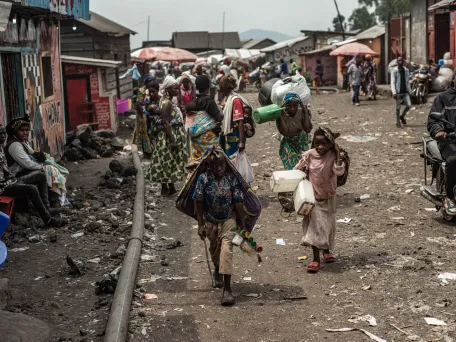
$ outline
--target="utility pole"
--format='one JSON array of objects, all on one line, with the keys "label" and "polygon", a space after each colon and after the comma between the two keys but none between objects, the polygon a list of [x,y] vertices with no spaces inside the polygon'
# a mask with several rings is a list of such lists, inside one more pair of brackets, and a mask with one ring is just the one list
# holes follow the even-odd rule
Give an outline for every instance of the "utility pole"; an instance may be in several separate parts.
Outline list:
[{"label": "utility pole", "polygon": [[224,53],[224,49],[225,33],[225,12],[223,12],[223,28],[222,33],[223,31],[222,36],[222,53]]},{"label": "utility pole", "polygon": [[148,20],[147,33],[147,41],[151,40],[150,39],[150,16],[148,16]]},{"label": "utility pole", "polygon": [[346,38],[345,35],[345,31],[343,22],[342,17],[339,10],[338,5],[336,0],[334,0],[335,5],[338,15],[339,21],[341,26],[343,38],[344,42]]}]

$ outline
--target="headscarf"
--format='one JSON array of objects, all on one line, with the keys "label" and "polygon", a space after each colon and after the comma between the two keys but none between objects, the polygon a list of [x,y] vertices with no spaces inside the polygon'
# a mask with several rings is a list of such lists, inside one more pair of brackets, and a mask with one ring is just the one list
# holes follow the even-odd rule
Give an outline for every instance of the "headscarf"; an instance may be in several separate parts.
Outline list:
[{"label": "headscarf", "polygon": [[165,90],[172,87],[176,85],[178,85],[178,83],[175,78],[169,75],[164,79],[164,81],[162,87]]},{"label": "headscarf", "polygon": [[297,101],[299,104],[303,105],[303,103],[300,97],[297,93],[293,92],[288,92],[284,97],[283,101],[282,102],[282,107],[289,103],[293,101]]},{"label": "headscarf", "polygon": [[315,146],[315,136],[318,136],[318,134],[315,134],[319,131],[322,131],[324,136],[330,141],[332,145],[335,145],[336,141],[335,141],[340,135],[340,133],[333,133],[329,128],[323,127],[320,126],[315,132],[314,135],[314,139],[312,143],[312,148],[316,147]]},{"label": "headscarf", "polygon": [[372,56],[369,54],[368,53],[365,57],[367,61],[368,61],[372,60]]},{"label": "headscarf", "polygon": [[225,89],[229,88],[236,89],[237,87],[237,82],[233,75],[224,75],[220,81],[220,87]]},{"label": "headscarf", "polygon": [[31,126],[30,119],[27,115],[26,116],[18,118],[16,118],[9,122],[7,126],[6,125],[6,130],[9,137],[10,137],[14,136],[17,131],[23,126]]}]

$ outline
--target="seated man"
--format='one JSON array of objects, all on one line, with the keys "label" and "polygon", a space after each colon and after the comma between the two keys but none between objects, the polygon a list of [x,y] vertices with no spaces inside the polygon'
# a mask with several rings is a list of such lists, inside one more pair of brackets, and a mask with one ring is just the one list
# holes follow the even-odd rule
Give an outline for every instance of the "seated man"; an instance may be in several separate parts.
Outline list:
[{"label": "seated man", "polygon": [[[446,198],[444,204],[447,215],[456,216],[455,190],[456,182],[456,143],[447,139],[447,133],[445,125],[443,123],[436,121],[429,117],[428,119],[427,128],[431,137],[438,141],[439,150],[446,163],[447,184],[446,185]],[[453,124],[456,124],[456,88],[449,88],[448,90],[440,94],[436,97],[432,107],[430,113],[434,112],[445,113],[446,120]]]},{"label": "seated man", "polygon": [[66,221],[62,219],[52,218],[48,210],[41,199],[40,195],[36,186],[27,184],[21,184],[14,176],[8,168],[5,154],[3,148],[3,146],[6,140],[6,130],[4,126],[0,124],[0,194],[2,195],[11,197],[26,196],[30,199],[38,213],[48,228],[55,227],[61,227],[65,225]]}]

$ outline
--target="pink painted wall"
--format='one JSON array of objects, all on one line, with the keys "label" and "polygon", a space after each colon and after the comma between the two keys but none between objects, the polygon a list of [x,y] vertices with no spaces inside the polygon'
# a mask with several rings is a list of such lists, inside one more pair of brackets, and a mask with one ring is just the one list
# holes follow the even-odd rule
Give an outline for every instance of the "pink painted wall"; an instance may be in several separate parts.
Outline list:
[{"label": "pink painted wall", "polygon": [[315,62],[320,59],[324,67],[324,74],[323,79],[324,83],[328,82],[332,82],[335,84],[337,81],[337,57],[329,56],[329,53],[324,54],[306,55],[305,71],[310,72],[313,79],[315,76],[315,72],[317,63]]}]

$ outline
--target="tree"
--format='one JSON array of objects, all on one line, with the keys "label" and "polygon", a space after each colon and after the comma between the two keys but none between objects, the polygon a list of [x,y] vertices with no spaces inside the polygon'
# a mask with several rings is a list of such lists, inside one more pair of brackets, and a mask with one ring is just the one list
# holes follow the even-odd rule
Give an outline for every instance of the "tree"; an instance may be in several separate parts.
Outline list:
[{"label": "tree", "polygon": [[[334,31],[338,32],[342,32],[342,26],[344,30],[347,30],[347,25],[345,16],[341,15],[341,17],[339,20],[339,17],[335,17],[333,20],[333,27]],[[343,26],[341,25],[340,20],[341,19],[343,24]]]},{"label": "tree", "polygon": [[[380,23],[386,23],[388,16],[388,0],[358,0],[360,5],[363,5],[371,8],[375,8],[375,14],[377,18]],[[407,13],[411,11],[411,0],[389,0],[390,6],[390,13],[391,17],[396,17],[402,14]]]},{"label": "tree", "polygon": [[366,6],[361,6],[363,7],[356,8],[353,12],[349,19],[350,27],[351,30],[361,30],[363,31],[377,24],[376,15],[375,13],[371,13]]}]

